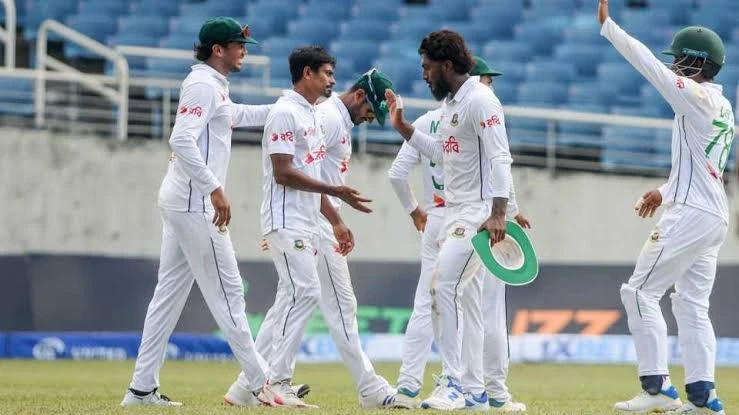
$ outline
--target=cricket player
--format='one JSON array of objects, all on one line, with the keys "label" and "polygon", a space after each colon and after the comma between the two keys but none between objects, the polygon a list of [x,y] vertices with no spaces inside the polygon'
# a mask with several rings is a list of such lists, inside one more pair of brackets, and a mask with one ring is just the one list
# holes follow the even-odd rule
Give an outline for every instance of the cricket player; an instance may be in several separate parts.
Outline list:
[{"label": "cricket player", "polygon": [[[356,384],[360,399],[360,405],[365,408],[385,408],[391,404],[395,391],[384,378],[376,374],[373,366],[362,349],[356,316],[357,303],[351,281],[346,256],[340,254],[330,223],[325,218],[321,218],[318,248],[318,274],[321,286],[320,308],[335,343]],[[317,107],[321,118],[321,128],[326,144],[326,155],[321,165],[321,179],[330,185],[345,185],[352,151],[351,131],[354,126],[377,119],[383,125],[387,112],[384,90],[392,87],[392,81],[383,73],[374,68],[365,73],[350,87],[349,91],[339,95],[334,93]],[[279,332],[278,309],[273,306],[268,312],[259,331],[256,342],[257,349],[268,362],[272,356],[271,349],[275,333]],[[311,390],[306,384],[292,385],[298,396],[306,394]],[[342,201],[337,198],[329,196],[329,200],[337,211],[341,211]]]},{"label": "cricket player", "polygon": [[142,338],[130,387],[121,402],[121,406],[182,406],[158,393],[160,369],[164,361],[168,340],[179,318],[194,281],[196,281],[213,316],[228,342],[243,371],[249,375],[244,380],[243,405],[279,404],[281,400],[265,383],[268,365],[256,351],[246,316],[242,281],[227,227],[231,219],[230,205],[224,190],[231,149],[232,127],[258,126],[264,124],[271,106],[236,105],[230,100],[227,77],[229,73],[240,70],[246,52],[245,45],[257,43],[250,35],[247,27],[230,18],[218,17],[206,21],[200,30],[196,56],[203,63],[194,65],[182,85],[176,119],[169,141],[172,152],[168,170],[160,188],[158,200],[163,224],[161,253],[157,284],[146,314]]},{"label": "cricket player", "polygon": [[[431,275],[439,250],[438,240],[440,226],[443,220],[445,202],[442,167],[421,154],[408,143],[404,143],[388,173],[394,190],[402,205],[410,215],[417,230],[423,234],[421,273],[414,300],[414,308],[405,333],[402,365],[397,385],[398,391],[393,406],[401,408],[418,408],[417,397],[422,384],[423,374],[432,341],[431,304],[430,287]],[[506,385],[509,359],[505,296],[505,283],[489,275],[484,274],[482,295],[484,328],[478,327],[478,331],[464,329],[465,338],[484,334],[484,354],[476,359],[465,359],[465,363],[478,364],[483,369],[488,398],[484,405],[496,410],[510,412],[525,411],[527,406],[513,400]],[[440,140],[438,133],[441,109],[427,112],[412,124]],[[410,171],[419,163],[422,167],[424,198],[424,209],[418,204],[407,181]],[[502,74],[490,68],[482,58],[473,57],[475,64],[469,74],[477,77],[484,85],[492,86],[493,77]],[[527,219],[517,210],[511,185],[511,196],[508,207],[509,217],[514,218],[522,227],[530,227]],[[475,372],[469,364],[463,376],[463,390],[466,375],[471,375],[473,383],[476,379]],[[467,399],[466,404],[468,408],[484,406],[472,399]],[[487,274],[482,266],[480,272]]]},{"label": "cricket player", "polygon": [[[363,212],[372,211],[362,203],[370,201],[348,186],[327,184],[322,179],[320,166],[328,153],[321,127],[321,118],[316,103],[320,97],[330,97],[335,81],[333,75],[335,59],[321,47],[309,46],[295,49],[289,56],[293,90],[285,90],[268,115],[263,136],[263,202],[261,208],[262,230],[279,277],[276,298],[273,306],[279,313],[277,329],[273,335],[270,359],[270,386],[281,397],[282,405],[292,407],[310,407],[297,394],[291,383],[296,356],[307,324],[321,297],[321,285],[317,270],[319,242],[320,214],[326,218],[336,239],[336,251],[344,256],[354,248],[353,236],[326,195],[334,196]],[[249,396],[246,381],[249,372],[242,372],[224,397],[230,404],[239,405],[243,396]]]},{"label": "cricket player", "polygon": [[[410,145],[434,162],[443,161],[445,205],[444,218],[439,237],[440,248],[431,283],[432,321],[439,334],[439,348],[442,360],[442,375],[437,378],[436,388],[429,398],[421,402],[421,408],[452,410],[465,408],[465,399],[461,385],[461,378],[465,369],[461,359],[462,335],[463,324],[460,315],[464,309],[464,319],[482,323],[481,300],[482,275],[479,271],[481,264],[471,245],[470,239],[478,230],[485,229],[490,232],[492,244],[505,238],[505,218],[512,179],[510,167],[512,160],[508,147],[502,108],[493,91],[468,74],[474,61],[462,37],[454,31],[442,30],[431,33],[422,40],[418,51],[422,58],[423,76],[436,100],[443,100],[439,128],[440,142],[425,132],[409,123],[403,116],[402,101],[391,91],[386,91],[392,125]],[[478,390],[470,391],[475,399],[487,402],[483,382],[479,381]]]},{"label": "cricket player", "polygon": [[[672,141],[672,168],[667,182],[658,188],[645,193],[637,205],[638,215],[642,217],[652,216],[658,207],[664,204],[665,210],[642,249],[633,273],[620,292],[635,345],[638,362],[638,371],[643,391],[632,399],[615,404],[616,409],[629,412],[645,412],[674,410],[678,413],[724,414],[723,406],[715,390],[716,339],[709,315],[709,299],[715,278],[718,253],[727,233],[728,219],[728,204],[723,185],[723,174],[734,135],[734,117],[729,101],[723,96],[722,87],[712,82],[724,63],[724,47],[719,35],[704,27],[691,26],[677,32],[665,53],[675,58],[668,67],[659,61],[644,45],[624,32],[608,15],[608,1],[600,0],[598,14],[602,35],[660,92],[675,112]],[[667,329],[658,301],[672,285],[676,291],[671,296],[672,310],[678,325],[678,337],[685,373],[687,403],[682,404],[677,390],[670,382],[667,361]]]}]

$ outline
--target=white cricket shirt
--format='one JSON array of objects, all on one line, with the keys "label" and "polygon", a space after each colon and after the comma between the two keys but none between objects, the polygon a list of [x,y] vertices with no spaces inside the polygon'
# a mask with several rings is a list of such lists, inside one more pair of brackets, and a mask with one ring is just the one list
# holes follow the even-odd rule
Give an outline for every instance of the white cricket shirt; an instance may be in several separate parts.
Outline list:
[{"label": "white cricket shirt", "polygon": [[[347,108],[335,92],[326,100],[317,106],[321,132],[324,137],[326,148],[325,158],[321,165],[321,180],[335,186],[345,185],[352,151],[351,131],[354,126]],[[343,203],[338,197],[328,196],[335,209],[339,210]]]},{"label": "white cricket shirt", "polygon": [[270,154],[286,154],[293,155],[292,166],[312,178],[320,180],[320,165],[326,154],[326,146],[320,133],[316,106],[311,104],[300,94],[292,90],[285,90],[267,116],[262,142],[263,180],[263,201],[261,207],[261,219],[262,231],[264,235],[277,229],[288,229],[310,234],[317,234],[320,211],[320,194],[298,190],[278,184],[275,180]]},{"label": "white cricket shirt", "polygon": [[724,96],[720,85],[712,83],[698,83],[689,78],[677,75],[668,68],[639,41],[631,37],[609,18],[602,24],[601,35],[608,39],[625,58],[654,86],[667,101],[675,113],[671,145],[672,166],[668,181],[659,188],[665,205],[680,203],[715,214],[728,223],[728,205],[722,178],[734,136],[734,115],[729,102]]},{"label": "white cricket shirt", "polygon": [[227,78],[206,64],[193,65],[191,71],[182,84],[176,118],[169,141],[172,152],[167,172],[160,187],[157,204],[163,209],[190,212],[213,212],[209,194],[220,186],[225,187],[228,166],[230,161],[232,129],[236,127],[262,126],[272,105],[248,105],[234,104],[230,99]]},{"label": "white cricket shirt", "polygon": [[474,76],[466,80],[453,97],[446,98],[441,106],[442,113],[439,131],[441,142],[417,128],[408,142],[433,161],[443,161],[444,188],[447,202],[455,204],[492,199],[496,197],[508,198],[512,181],[510,166],[512,162],[505,127],[502,105],[491,89],[481,83]]}]

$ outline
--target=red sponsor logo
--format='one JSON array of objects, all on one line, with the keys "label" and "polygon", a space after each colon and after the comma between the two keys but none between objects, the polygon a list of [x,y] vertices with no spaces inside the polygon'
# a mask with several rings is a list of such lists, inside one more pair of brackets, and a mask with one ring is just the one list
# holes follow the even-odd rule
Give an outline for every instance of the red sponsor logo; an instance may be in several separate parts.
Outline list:
[{"label": "red sponsor logo", "polygon": [[185,106],[183,106],[179,108],[178,113],[182,115],[187,115],[185,114],[194,115],[200,118],[202,115],[202,107],[198,106],[189,108]]},{"label": "red sponsor logo", "polygon": [[480,126],[483,128],[488,127],[498,126],[501,125],[500,118],[496,115],[491,115],[490,117],[480,122]]},{"label": "red sponsor logo", "polygon": [[443,149],[444,153],[450,154],[451,153],[459,153],[459,143],[454,136],[450,136],[449,139],[443,142]]},{"label": "red sponsor logo", "polygon": [[280,140],[281,141],[288,142],[286,141],[293,142],[294,140],[294,135],[292,131],[285,131],[287,132],[277,133],[272,133],[271,137],[271,141],[275,142],[276,141]]},{"label": "red sponsor logo", "polygon": [[343,137],[342,135],[341,141],[340,141],[342,145],[346,145],[348,141],[347,137],[345,134]]},{"label": "red sponsor logo", "polygon": [[676,82],[677,88],[682,89],[684,89],[685,88],[685,84],[683,79],[682,78],[678,78]]},{"label": "red sponsor logo", "polygon": [[723,182],[723,178],[710,163],[707,163],[707,168],[709,172],[709,175],[713,177],[715,179],[721,182]]},{"label": "red sponsor logo", "polygon": [[310,164],[316,161],[324,159],[326,154],[326,150],[325,145],[322,145],[319,149],[312,152],[310,152],[306,155],[305,160],[304,160],[306,164]]},{"label": "red sponsor logo", "polygon": [[347,159],[343,159],[340,163],[340,172],[342,173],[346,173],[344,172],[348,171],[348,161]]}]

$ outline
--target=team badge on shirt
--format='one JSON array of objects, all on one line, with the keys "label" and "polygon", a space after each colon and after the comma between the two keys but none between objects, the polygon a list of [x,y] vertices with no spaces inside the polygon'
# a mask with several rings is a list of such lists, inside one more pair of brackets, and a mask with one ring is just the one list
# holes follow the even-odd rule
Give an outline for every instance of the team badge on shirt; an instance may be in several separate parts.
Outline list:
[{"label": "team badge on shirt", "polygon": [[458,113],[454,113],[451,119],[450,124],[451,126],[456,127],[458,124]]},{"label": "team badge on shirt", "polygon": [[457,238],[461,238],[464,237],[465,233],[465,229],[462,227],[458,227],[452,232],[452,236]]},{"label": "team badge on shirt", "polygon": [[295,240],[294,243],[294,248],[298,250],[304,250],[305,248],[304,242],[301,240]]},{"label": "team badge on shirt", "polygon": [[650,241],[652,242],[656,242],[659,240],[660,236],[660,234],[658,230],[656,229],[651,233],[650,237]]}]

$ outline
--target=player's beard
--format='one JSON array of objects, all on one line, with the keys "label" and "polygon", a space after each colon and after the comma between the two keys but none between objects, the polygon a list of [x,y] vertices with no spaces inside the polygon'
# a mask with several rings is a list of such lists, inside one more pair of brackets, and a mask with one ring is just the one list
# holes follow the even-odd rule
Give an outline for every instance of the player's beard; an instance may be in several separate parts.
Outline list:
[{"label": "player's beard", "polygon": [[440,76],[436,83],[431,85],[430,89],[432,94],[437,101],[440,101],[447,97],[451,91],[451,87],[444,77]]}]

